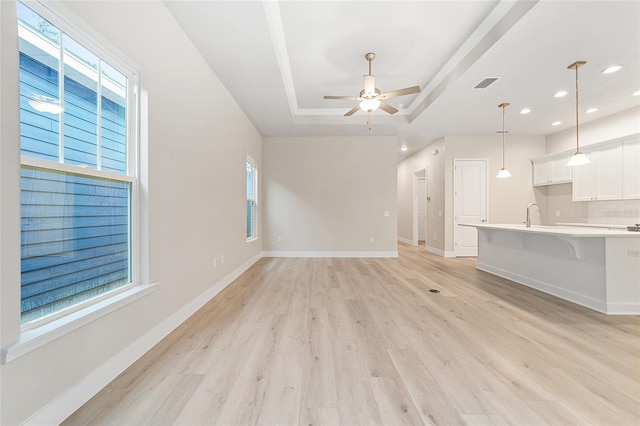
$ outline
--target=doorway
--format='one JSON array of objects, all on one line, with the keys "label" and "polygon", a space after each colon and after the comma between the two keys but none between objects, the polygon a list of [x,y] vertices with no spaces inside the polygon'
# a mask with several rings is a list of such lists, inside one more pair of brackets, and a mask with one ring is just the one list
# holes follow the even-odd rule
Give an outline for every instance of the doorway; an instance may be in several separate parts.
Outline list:
[{"label": "doorway", "polygon": [[427,177],[426,168],[422,168],[414,172],[413,179],[413,229],[412,242],[414,246],[423,245],[426,250],[427,228]]},{"label": "doorway", "polygon": [[463,226],[459,224],[474,224],[487,222],[488,211],[487,204],[487,159],[454,159],[454,253],[455,257],[472,256],[477,256],[478,251],[477,242],[477,231],[475,227]]}]

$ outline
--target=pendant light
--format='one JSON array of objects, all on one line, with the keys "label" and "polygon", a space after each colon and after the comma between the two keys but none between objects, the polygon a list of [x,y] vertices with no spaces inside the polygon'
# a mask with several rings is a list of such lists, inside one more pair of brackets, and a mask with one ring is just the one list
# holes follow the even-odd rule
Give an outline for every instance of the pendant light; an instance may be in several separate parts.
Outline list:
[{"label": "pendant light", "polygon": [[502,167],[496,177],[499,178],[506,178],[511,177],[510,173],[505,167],[505,124],[504,126],[505,118],[505,108],[511,104],[509,103],[502,103],[497,107],[502,108]]},{"label": "pendant light", "polygon": [[588,164],[591,162],[586,156],[585,154],[580,151],[579,146],[579,122],[578,118],[579,110],[578,72],[578,68],[586,64],[586,61],[577,61],[567,67],[567,69],[575,69],[575,83],[576,91],[575,89],[576,99],[576,151],[569,160],[566,165],[569,166],[576,166]]}]

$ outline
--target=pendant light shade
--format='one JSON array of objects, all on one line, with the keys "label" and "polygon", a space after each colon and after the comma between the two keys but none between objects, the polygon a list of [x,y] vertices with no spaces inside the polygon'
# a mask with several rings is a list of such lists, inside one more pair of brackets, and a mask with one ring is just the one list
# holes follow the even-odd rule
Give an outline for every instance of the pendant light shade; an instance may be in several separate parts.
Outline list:
[{"label": "pendant light shade", "polygon": [[502,167],[496,177],[499,178],[506,178],[511,177],[510,172],[505,167],[505,123],[504,125],[505,119],[505,108],[509,106],[509,103],[501,103],[498,107],[502,109]]},{"label": "pendant light shade", "polygon": [[591,163],[591,162],[584,153],[577,151],[577,152],[573,154],[569,160],[566,165],[569,166],[578,166],[587,164]]},{"label": "pendant light shade", "polygon": [[588,164],[591,162],[586,156],[585,154],[580,151],[579,144],[579,101],[578,78],[578,68],[586,64],[586,61],[577,61],[567,67],[567,69],[575,69],[575,89],[576,103],[575,101],[576,109],[576,151],[569,160],[566,165],[569,166],[578,166]]},{"label": "pendant light shade", "polygon": [[503,168],[502,167],[496,177],[499,178],[506,178],[511,177],[511,175],[509,171],[507,169]]}]

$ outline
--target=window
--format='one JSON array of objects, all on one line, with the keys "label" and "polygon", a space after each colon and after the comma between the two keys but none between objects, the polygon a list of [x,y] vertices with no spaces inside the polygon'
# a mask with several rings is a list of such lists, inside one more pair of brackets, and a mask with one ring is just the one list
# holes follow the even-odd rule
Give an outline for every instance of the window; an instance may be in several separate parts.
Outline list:
[{"label": "window", "polygon": [[132,283],[132,211],[136,185],[135,172],[134,74],[70,28],[67,33],[23,4],[17,3],[20,63],[21,220],[21,320],[25,323],[86,301],[97,296]]},{"label": "window", "polygon": [[254,161],[251,157],[247,157],[246,168],[246,184],[247,206],[246,214],[247,234],[247,241],[249,241],[257,238],[257,192],[258,172]]}]

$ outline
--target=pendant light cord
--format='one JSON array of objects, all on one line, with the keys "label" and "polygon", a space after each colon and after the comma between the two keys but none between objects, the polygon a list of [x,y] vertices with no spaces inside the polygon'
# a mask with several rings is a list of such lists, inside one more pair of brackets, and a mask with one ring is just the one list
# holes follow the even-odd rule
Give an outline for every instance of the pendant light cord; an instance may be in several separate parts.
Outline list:
[{"label": "pendant light cord", "polygon": [[578,87],[578,66],[576,66],[575,69],[576,76],[575,80],[576,94],[575,93],[576,99],[576,153],[579,153],[579,130],[578,113],[579,115],[578,98],[579,94]]},{"label": "pendant light cord", "polygon": [[502,158],[503,160],[502,165],[503,170],[505,166],[505,116],[505,106],[503,106],[502,109],[503,110],[502,117]]}]

